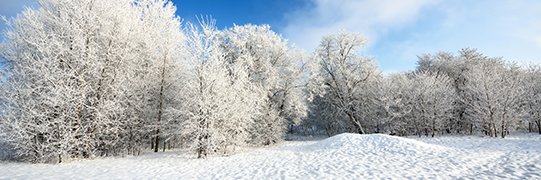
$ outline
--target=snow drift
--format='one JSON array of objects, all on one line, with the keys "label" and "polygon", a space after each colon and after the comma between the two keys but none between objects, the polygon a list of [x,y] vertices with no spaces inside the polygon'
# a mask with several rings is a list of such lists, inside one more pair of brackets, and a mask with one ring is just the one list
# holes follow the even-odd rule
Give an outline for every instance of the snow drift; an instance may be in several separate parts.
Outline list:
[{"label": "snow drift", "polygon": [[375,152],[383,152],[406,153],[418,152],[441,151],[449,148],[437,145],[429,144],[415,140],[399,137],[382,134],[376,134],[364,135],[347,133],[343,133],[326,139],[309,146],[310,150],[322,151],[326,151],[331,149],[341,151]]}]

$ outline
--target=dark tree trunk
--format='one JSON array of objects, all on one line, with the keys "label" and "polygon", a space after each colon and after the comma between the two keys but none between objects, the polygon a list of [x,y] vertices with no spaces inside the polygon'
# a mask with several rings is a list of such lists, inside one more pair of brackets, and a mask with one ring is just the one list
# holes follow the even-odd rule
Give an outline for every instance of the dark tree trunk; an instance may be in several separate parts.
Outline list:
[{"label": "dark tree trunk", "polygon": [[541,121],[538,120],[537,122],[538,128],[538,133],[541,134]]},{"label": "dark tree trunk", "polygon": [[158,152],[159,144],[160,140],[159,135],[159,129],[157,129],[156,134],[155,140],[155,144],[154,148],[155,146],[154,152]]}]

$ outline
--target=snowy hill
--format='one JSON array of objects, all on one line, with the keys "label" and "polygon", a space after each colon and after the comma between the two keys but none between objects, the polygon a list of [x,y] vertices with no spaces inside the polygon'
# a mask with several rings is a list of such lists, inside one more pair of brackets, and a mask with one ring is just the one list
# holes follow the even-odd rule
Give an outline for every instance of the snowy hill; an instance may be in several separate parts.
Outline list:
[{"label": "snowy hill", "polygon": [[369,135],[341,134],[319,141],[296,141],[284,142],[276,146],[257,149],[228,157],[219,157],[207,159],[194,159],[193,154],[183,151],[173,151],[162,153],[148,153],[142,156],[122,158],[108,158],[89,161],[74,162],[56,165],[43,164],[10,163],[0,164],[0,179],[379,179],[383,178],[404,179],[420,179],[424,178],[449,179],[465,178],[478,179],[537,179],[541,178],[541,141],[540,136],[534,134],[512,135],[505,139],[496,139],[467,136],[463,137],[417,138],[412,139],[378,134]]},{"label": "snowy hill", "polygon": [[406,153],[412,153],[424,151],[433,151],[444,150],[445,148],[441,146],[429,144],[414,140],[405,138],[380,134],[362,135],[356,134],[344,133],[326,139],[320,142],[313,144],[311,148],[316,149],[322,150],[335,149],[341,151],[355,151],[360,153],[375,152],[383,152]]}]

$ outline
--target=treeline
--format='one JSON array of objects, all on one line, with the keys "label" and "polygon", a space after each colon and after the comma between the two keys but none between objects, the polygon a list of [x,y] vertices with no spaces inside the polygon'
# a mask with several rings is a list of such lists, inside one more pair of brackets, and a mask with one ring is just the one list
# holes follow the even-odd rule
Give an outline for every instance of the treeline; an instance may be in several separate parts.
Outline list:
[{"label": "treeline", "polygon": [[461,50],[458,55],[443,51],[436,54],[424,54],[418,58],[416,71],[382,74],[377,72],[376,67],[370,57],[348,53],[355,52],[357,35],[342,32],[338,34],[325,37],[315,56],[319,61],[319,76],[313,79],[314,86],[310,89],[318,94],[311,103],[311,113],[303,126],[324,129],[329,136],[344,132],[371,133],[384,133],[403,136],[433,136],[447,133],[470,134],[481,134],[492,137],[505,137],[510,131],[521,130],[541,133],[541,103],[541,68],[536,65],[519,66],[515,63],[504,61],[501,57],[493,58],[485,56],[474,49],[466,48]]},{"label": "treeline", "polygon": [[359,49],[367,45],[366,39],[358,33],[340,32],[323,37],[320,45],[312,55],[306,55],[302,49],[288,45],[287,40],[269,29],[268,25],[243,25],[221,30],[215,28],[213,19],[200,17],[198,25],[183,22],[175,13],[175,7],[167,0],[41,0],[39,10],[27,10],[17,17],[6,21],[10,27],[5,33],[8,40],[1,44],[2,66],[0,84],[0,151],[14,159],[33,162],[61,162],[72,159],[106,156],[138,155],[151,149],[155,152],[176,148],[192,150],[199,158],[233,152],[237,146],[265,146],[281,141],[289,133],[325,132],[328,136],[344,132],[429,136],[447,133],[479,133],[504,137],[506,133],[522,128],[537,132],[541,127],[539,112],[540,69],[536,66],[524,67],[495,58],[486,57],[472,49],[463,49],[458,56],[445,52],[420,56],[417,69],[411,72],[381,74],[374,58],[360,54]]}]

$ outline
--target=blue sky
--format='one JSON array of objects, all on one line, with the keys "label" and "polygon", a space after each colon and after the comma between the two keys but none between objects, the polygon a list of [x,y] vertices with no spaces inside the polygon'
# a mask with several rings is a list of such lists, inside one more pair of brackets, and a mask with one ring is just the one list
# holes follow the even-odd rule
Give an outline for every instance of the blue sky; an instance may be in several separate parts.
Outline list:
[{"label": "blue sky", "polygon": [[[309,53],[317,47],[322,36],[326,34],[334,33],[341,29],[360,32],[369,40],[369,46],[362,49],[363,53],[374,56],[380,64],[380,69],[387,72],[415,69],[416,56],[425,53],[434,53],[440,50],[450,51],[455,53],[462,48],[467,47],[476,48],[487,56],[496,57],[502,56],[507,60],[522,63],[532,63],[541,64],[541,1],[535,0],[481,0],[477,1],[459,0],[296,0],[262,0],[240,1],[208,0],[192,1],[174,0],[173,2],[177,7],[177,14],[186,21],[196,22],[195,15],[210,15],[217,20],[218,28],[230,27],[234,24],[241,25],[249,23],[254,24],[269,24],[273,30]],[[39,7],[33,0],[0,0],[0,14],[10,17],[15,15],[23,10],[22,6]],[[2,23],[0,27],[3,31],[7,27]]]}]

